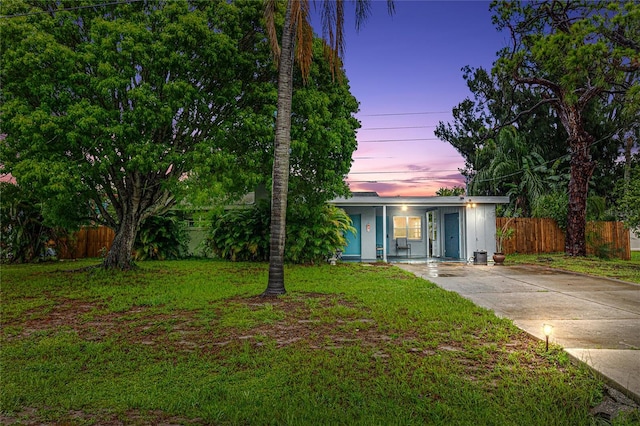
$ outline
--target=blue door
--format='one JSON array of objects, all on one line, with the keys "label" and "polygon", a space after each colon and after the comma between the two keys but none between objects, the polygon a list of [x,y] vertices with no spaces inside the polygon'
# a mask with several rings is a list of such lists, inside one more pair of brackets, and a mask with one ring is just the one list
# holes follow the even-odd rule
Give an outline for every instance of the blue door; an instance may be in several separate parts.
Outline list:
[{"label": "blue door", "polygon": [[445,248],[445,257],[458,259],[460,257],[459,250],[459,214],[457,213],[444,214]]},{"label": "blue door", "polygon": [[348,232],[345,236],[347,241],[347,245],[343,253],[343,256],[361,256],[361,215],[349,215],[352,221],[352,225],[355,229],[357,233]]},{"label": "blue door", "polygon": [[383,235],[383,220],[382,216],[376,216],[376,246],[382,247],[383,243],[384,236]]},{"label": "blue door", "polygon": [[383,216],[376,216],[376,258],[383,258],[383,244],[384,240],[383,229]]}]

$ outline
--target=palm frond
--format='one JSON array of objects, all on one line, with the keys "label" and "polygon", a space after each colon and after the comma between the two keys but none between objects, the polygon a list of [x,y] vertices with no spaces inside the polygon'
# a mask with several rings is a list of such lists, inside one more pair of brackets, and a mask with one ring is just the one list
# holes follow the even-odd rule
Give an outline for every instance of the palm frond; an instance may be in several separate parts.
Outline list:
[{"label": "palm frond", "polygon": [[277,66],[279,61],[280,53],[280,47],[276,30],[275,19],[277,15],[278,5],[278,0],[265,0],[265,9],[264,13],[266,30],[272,52]]}]

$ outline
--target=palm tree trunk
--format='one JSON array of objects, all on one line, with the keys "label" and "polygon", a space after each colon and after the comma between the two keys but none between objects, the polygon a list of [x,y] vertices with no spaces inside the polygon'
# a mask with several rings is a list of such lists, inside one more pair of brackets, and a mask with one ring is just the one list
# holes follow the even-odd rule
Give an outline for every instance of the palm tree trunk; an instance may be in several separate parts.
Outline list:
[{"label": "palm tree trunk", "polygon": [[278,92],[274,158],[272,180],[271,223],[269,266],[269,274],[268,285],[262,296],[274,296],[281,295],[286,293],[284,281],[284,255],[286,231],[286,217],[289,173],[291,116],[292,106],[293,58],[295,29],[292,24],[291,13],[291,1],[288,1],[283,30],[278,75]]}]

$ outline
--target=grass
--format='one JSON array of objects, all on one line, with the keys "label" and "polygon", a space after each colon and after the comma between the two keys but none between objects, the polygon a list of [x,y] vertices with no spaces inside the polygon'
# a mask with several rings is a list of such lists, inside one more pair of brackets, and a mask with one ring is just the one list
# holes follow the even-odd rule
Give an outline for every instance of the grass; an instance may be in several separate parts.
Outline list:
[{"label": "grass", "polygon": [[[274,300],[255,297],[266,287],[268,265],[194,260],[142,263],[138,270],[123,273],[81,269],[91,261],[9,266],[2,265],[2,299],[0,424],[236,424],[487,425],[588,425],[598,423],[588,412],[602,397],[603,384],[587,368],[572,364],[560,347],[545,353],[543,344],[517,329],[511,322],[397,268],[386,265],[348,264],[286,267],[288,295]],[[619,417],[617,424],[632,424],[638,417]]]},{"label": "grass", "polygon": [[564,253],[542,254],[534,255],[512,254],[508,254],[505,264],[532,264],[541,265],[564,270],[591,275],[613,278],[640,284],[640,251],[631,252],[631,260],[627,261],[618,259],[604,259],[593,256],[576,258],[565,256]]}]

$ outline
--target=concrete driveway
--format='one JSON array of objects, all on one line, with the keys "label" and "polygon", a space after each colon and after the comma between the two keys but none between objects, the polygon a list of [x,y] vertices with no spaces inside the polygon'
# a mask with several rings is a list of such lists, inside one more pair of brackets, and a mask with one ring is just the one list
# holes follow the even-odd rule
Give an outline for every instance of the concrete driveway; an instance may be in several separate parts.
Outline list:
[{"label": "concrete driveway", "polygon": [[533,266],[513,266],[471,265],[460,263],[424,263],[420,264],[395,264],[399,267],[436,284],[443,289],[456,292],[478,305],[493,310],[498,316],[512,319],[515,325],[537,338],[544,339],[543,324],[549,324],[554,327],[549,341],[560,345],[573,357],[586,363],[605,377],[610,382],[640,403],[640,285],[611,279],[593,277]]}]

